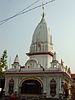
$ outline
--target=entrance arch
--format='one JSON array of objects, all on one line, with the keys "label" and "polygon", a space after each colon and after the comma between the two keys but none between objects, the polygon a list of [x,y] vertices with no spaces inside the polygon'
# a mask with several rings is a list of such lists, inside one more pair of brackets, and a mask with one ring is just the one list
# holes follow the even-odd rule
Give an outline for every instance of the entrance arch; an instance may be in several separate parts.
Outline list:
[{"label": "entrance arch", "polygon": [[42,94],[42,89],[43,89],[42,85],[40,81],[36,79],[27,79],[23,80],[23,82],[21,82],[20,90],[21,94],[27,94],[38,95]]}]

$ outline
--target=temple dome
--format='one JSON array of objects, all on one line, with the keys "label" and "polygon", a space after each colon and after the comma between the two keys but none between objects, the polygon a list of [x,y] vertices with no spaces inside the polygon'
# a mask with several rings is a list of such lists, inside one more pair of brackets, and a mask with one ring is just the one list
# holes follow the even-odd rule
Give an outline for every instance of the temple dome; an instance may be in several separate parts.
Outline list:
[{"label": "temple dome", "polygon": [[52,46],[52,38],[50,30],[48,27],[48,26],[45,20],[45,16],[44,18],[43,16],[40,22],[37,26],[34,32],[32,39],[31,47],[30,48],[30,52],[36,52],[39,50],[37,49],[41,47],[42,50],[39,49],[41,52],[45,47],[47,52],[48,50],[48,52],[52,50],[49,49],[53,49]]},{"label": "temple dome", "polygon": [[48,35],[50,38],[49,30],[47,24],[45,20],[45,18],[42,18],[41,22],[39,23],[34,32],[32,40],[33,43],[36,43],[37,41],[42,42],[50,42],[49,38],[48,40]]}]

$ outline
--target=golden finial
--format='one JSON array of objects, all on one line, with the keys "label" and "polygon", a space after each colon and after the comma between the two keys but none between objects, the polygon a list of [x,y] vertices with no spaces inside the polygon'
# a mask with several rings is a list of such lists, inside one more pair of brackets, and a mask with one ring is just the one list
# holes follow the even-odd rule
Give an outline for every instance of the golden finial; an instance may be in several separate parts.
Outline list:
[{"label": "golden finial", "polygon": [[44,17],[44,0],[42,0],[42,17]]}]

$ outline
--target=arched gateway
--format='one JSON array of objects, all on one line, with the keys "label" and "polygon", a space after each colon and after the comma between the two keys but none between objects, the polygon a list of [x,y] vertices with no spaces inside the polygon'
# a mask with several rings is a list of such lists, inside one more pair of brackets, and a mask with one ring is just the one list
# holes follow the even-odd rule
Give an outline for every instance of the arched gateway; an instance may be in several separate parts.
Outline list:
[{"label": "arched gateway", "polygon": [[30,95],[30,94],[33,95],[38,95],[42,94],[43,85],[42,87],[43,84],[41,83],[43,82],[38,79],[23,79],[25,80],[21,81],[20,86],[20,94],[24,94],[27,95],[25,94]]}]

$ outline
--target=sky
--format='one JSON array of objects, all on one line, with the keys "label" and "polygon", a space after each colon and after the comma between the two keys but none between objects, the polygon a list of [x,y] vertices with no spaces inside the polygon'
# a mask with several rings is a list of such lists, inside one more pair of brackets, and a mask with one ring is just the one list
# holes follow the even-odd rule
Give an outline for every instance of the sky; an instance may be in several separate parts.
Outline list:
[{"label": "sky", "polygon": [[[62,58],[64,62],[65,67],[66,65],[71,68],[72,73],[75,73],[75,0],[56,0],[53,2],[48,4],[44,7],[45,17],[47,23],[49,28],[50,28],[52,36],[54,51],[56,51],[57,57],[59,61],[59,63]],[[8,61],[8,65],[9,69],[11,66],[9,66],[11,64],[12,64],[17,53],[19,56],[19,60],[21,65],[24,65],[28,58],[26,54],[27,53],[29,52],[30,46],[32,40],[32,36],[36,27],[40,21],[42,16],[42,7],[38,8],[29,12],[16,17],[10,20],[4,24],[0,25],[0,58],[5,48],[7,51],[8,56],[7,63]],[[25,8],[37,0],[0,0],[0,21],[1,21],[11,16],[12,16]],[[40,1],[32,7],[40,5],[42,2],[42,0],[38,0]],[[48,1],[50,0],[44,0],[44,3]]]}]

